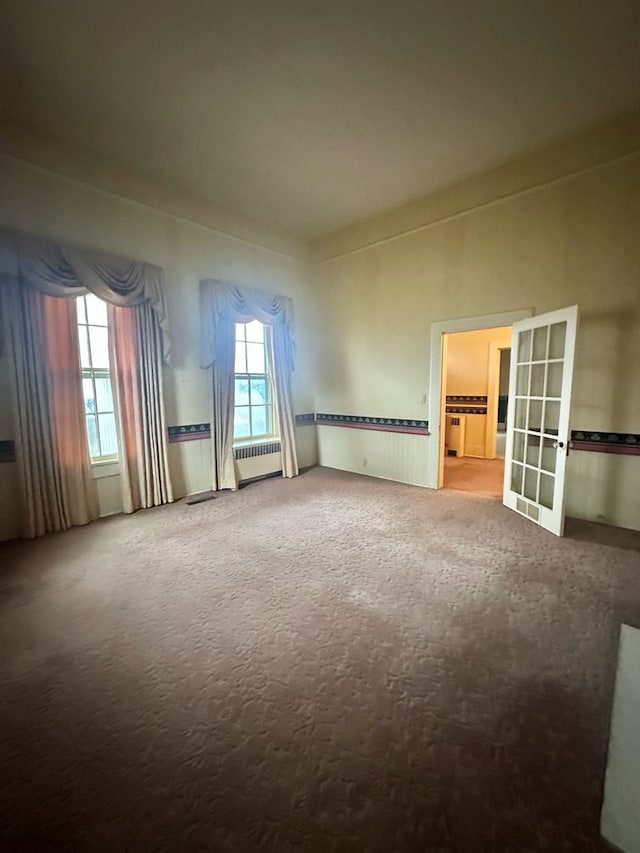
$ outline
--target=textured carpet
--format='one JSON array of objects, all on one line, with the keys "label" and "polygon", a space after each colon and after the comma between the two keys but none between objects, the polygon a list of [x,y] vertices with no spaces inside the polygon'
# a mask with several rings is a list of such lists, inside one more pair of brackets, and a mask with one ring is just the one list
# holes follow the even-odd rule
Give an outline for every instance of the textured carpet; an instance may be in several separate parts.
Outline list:
[{"label": "textured carpet", "polygon": [[435,492],[316,468],[294,481],[268,480],[197,506],[176,505],[103,521],[37,541],[0,546],[0,850],[99,851],[462,851],[508,853],[602,850],[598,827],[620,621],[640,625],[640,535],[575,522],[561,541],[493,502],[459,492]]}]

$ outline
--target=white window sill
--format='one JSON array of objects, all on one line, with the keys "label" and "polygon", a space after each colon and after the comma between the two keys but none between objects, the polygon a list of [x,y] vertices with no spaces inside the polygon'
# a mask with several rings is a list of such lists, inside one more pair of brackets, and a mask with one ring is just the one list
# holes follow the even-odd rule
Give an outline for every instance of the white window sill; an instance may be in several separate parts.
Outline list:
[{"label": "white window sill", "polygon": [[92,475],[94,479],[98,479],[106,477],[120,476],[120,462],[117,458],[116,460],[108,460],[95,462],[91,464]]},{"label": "white window sill", "polygon": [[281,441],[279,435],[273,435],[275,436],[262,437],[251,439],[242,439],[234,440],[233,445],[234,448],[249,446],[265,445]]}]

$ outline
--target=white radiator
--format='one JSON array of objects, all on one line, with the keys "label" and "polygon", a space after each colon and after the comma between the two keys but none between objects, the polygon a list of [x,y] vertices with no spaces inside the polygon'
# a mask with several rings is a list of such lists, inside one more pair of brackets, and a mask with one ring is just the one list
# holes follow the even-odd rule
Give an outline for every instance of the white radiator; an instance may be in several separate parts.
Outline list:
[{"label": "white radiator", "polygon": [[445,434],[445,454],[448,455],[464,456],[466,423],[466,417],[463,415],[446,415]]}]

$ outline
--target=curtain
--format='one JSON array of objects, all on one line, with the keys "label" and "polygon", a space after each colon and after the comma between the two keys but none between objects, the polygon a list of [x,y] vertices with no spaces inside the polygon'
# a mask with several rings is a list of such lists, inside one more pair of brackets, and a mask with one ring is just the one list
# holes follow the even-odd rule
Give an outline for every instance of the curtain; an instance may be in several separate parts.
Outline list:
[{"label": "curtain", "polygon": [[91,474],[82,401],[76,311],[74,302],[54,298],[33,290],[3,287],[2,292],[4,312],[7,318],[7,332],[12,354],[11,369],[17,409],[17,442],[20,480],[23,502],[23,535],[28,538],[86,523],[98,516],[95,483]]},{"label": "curtain", "polygon": [[211,370],[211,419],[213,458],[212,484],[214,489],[238,488],[233,448],[234,364],[235,356],[235,323],[256,319],[267,327],[267,352],[275,395],[276,409],[280,425],[280,438],[283,477],[294,477],[298,473],[291,391],[291,374],[294,368],[293,303],[288,297],[268,295],[255,290],[243,289],[213,280],[201,280],[200,285],[202,367]]},{"label": "curtain", "polygon": [[162,394],[162,348],[157,326],[154,322],[153,311],[147,303],[129,308],[109,306],[109,321],[113,370],[113,382],[117,406],[121,452],[121,480],[124,511],[128,513],[174,501],[169,477],[164,406]]},{"label": "curtain", "polygon": [[90,291],[110,304],[112,312],[118,311],[113,346],[114,368],[126,372],[115,391],[123,407],[121,418],[123,499],[128,511],[173,500],[167,459],[162,392],[162,364],[169,362],[168,324],[163,292],[164,274],[158,267],[86,250],[49,243],[0,230],[0,322],[8,328],[12,371],[17,403],[18,460],[23,486],[27,536],[33,536],[85,522],[96,516],[94,485],[91,477],[82,404],[82,389],[74,298]]},{"label": "curtain", "polygon": [[235,322],[228,314],[220,317],[217,329],[215,358],[211,366],[212,391],[211,396],[212,474],[212,489],[237,489],[237,475],[233,447],[234,417],[234,376],[235,354]]},{"label": "curtain", "polygon": [[284,324],[281,323],[266,327],[267,353],[270,371],[274,386],[276,410],[280,432],[283,477],[293,477],[299,474],[295,441],[295,428],[291,392],[291,372],[292,358],[289,335]]}]

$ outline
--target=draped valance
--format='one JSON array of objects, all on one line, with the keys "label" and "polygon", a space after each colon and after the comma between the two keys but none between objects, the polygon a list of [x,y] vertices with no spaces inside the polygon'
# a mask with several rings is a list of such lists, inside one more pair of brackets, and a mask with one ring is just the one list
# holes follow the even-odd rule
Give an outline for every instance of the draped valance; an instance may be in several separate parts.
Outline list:
[{"label": "draped valance", "polygon": [[268,326],[282,326],[287,330],[283,338],[286,344],[287,369],[294,370],[295,343],[294,332],[293,301],[285,296],[267,294],[257,290],[242,288],[212,279],[200,280],[201,334],[201,367],[208,368],[216,362],[220,324],[229,321],[235,323],[249,322],[255,319]]},{"label": "draped valance", "polygon": [[235,324],[257,320],[265,325],[265,341],[267,358],[273,387],[281,450],[282,472],[284,477],[294,477],[298,474],[291,386],[291,376],[294,366],[293,302],[289,297],[267,294],[209,279],[200,281],[201,317],[201,365],[211,372],[211,424],[213,444],[212,489],[237,489],[238,481],[233,449],[234,431]]},{"label": "draped valance", "polygon": [[[73,247],[33,238],[0,229],[0,287],[16,283],[52,297],[67,297],[91,292],[108,303],[120,307],[138,306],[146,302],[155,316],[161,333],[163,361],[168,364],[169,354],[168,320],[164,298],[164,271],[159,267],[96,251]],[[0,354],[3,348],[2,325],[0,321]]]}]

